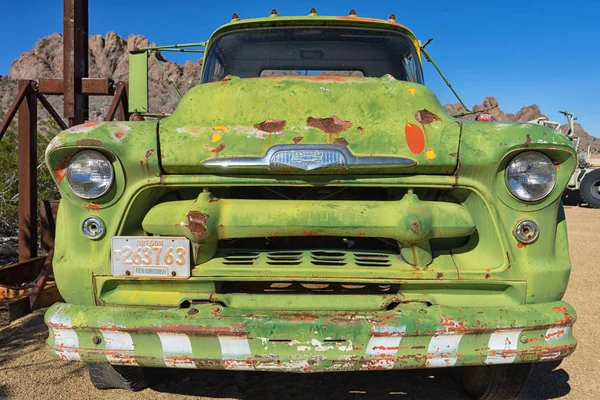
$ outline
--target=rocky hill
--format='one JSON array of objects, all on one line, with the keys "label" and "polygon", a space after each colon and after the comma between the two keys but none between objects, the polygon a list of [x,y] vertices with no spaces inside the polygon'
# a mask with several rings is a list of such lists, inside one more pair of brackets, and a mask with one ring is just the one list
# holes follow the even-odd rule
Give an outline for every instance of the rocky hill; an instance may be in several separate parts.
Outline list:
[{"label": "rocky hill", "polygon": [[[63,38],[59,33],[44,37],[37,42],[32,50],[25,52],[12,64],[8,77],[0,77],[0,110],[7,110],[16,94],[16,79],[52,78],[61,77],[63,72],[62,52]],[[108,32],[105,38],[99,35],[91,36],[89,40],[89,67],[90,77],[109,77],[115,80],[126,80],[128,73],[128,51],[135,48],[150,46],[149,40],[140,35],[130,35],[127,40],[112,32]],[[171,112],[178,104],[178,96],[154,61],[150,59],[149,70],[150,112]],[[168,61],[163,55],[158,53],[157,57],[162,67],[169,75],[181,93],[185,93],[198,81],[202,64],[201,60],[194,62],[187,62],[183,65]],[[515,114],[507,114],[502,111],[494,97],[488,97],[479,105],[474,105],[473,110],[490,109],[494,120],[502,122],[528,122],[544,115],[536,104],[525,106]],[[93,96],[90,101],[90,120],[101,120],[110,106],[111,98]],[[595,153],[600,153],[600,139],[589,135],[580,124],[576,124],[575,132],[581,139],[581,148],[587,148],[588,143],[592,146]],[[466,110],[458,103],[444,105],[450,113],[459,113]],[[62,111],[62,99],[57,96],[51,96],[51,101],[58,111]],[[468,116],[464,119],[472,119],[474,116]],[[564,132],[567,126],[562,126]]]}]

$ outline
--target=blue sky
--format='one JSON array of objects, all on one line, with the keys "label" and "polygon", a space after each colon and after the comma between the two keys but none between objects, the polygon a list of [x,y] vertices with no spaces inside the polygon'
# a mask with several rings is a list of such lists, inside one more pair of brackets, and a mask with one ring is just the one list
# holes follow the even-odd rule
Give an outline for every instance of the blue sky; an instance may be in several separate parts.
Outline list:
[{"label": "blue sky", "polygon": [[[504,112],[517,112],[521,106],[537,103],[552,119],[563,122],[558,110],[567,109],[579,116],[579,120],[589,133],[600,135],[600,0],[552,0],[456,1],[438,0],[418,1],[303,1],[248,1],[230,0],[226,2],[129,0],[90,0],[90,34],[104,34],[112,30],[125,37],[132,33],[143,34],[158,45],[206,40],[219,25],[228,21],[234,11],[243,18],[267,15],[273,7],[282,15],[304,15],[314,6],[320,15],[344,15],[354,7],[360,16],[384,18],[395,12],[399,22],[411,28],[422,41],[435,37],[428,50],[469,106],[482,101],[485,96],[496,96]],[[0,17],[0,34],[4,39],[0,59],[0,75],[6,75],[12,61],[25,51],[32,48],[38,38],[56,32],[62,32],[62,0],[3,1]],[[455,102],[453,96],[432,68],[427,65],[425,70],[426,82],[438,95],[442,102]],[[172,60],[183,61],[177,54]]]}]

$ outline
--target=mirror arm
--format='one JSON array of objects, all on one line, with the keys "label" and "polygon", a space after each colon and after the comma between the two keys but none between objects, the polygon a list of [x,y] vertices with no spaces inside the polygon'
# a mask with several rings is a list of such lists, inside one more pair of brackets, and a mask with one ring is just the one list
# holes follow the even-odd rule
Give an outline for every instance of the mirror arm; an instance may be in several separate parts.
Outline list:
[{"label": "mirror arm", "polygon": [[458,94],[454,89],[451,84],[448,80],[444,75],[441,70],[432,58],[429,53],[425,50],[425,46],[430,43],[434,39],[430,39],[424,45],[420,47],[421,53],[425,56],[426,60],[432,64],[441,77],[460,103],[468,112],[472,112],[465,104],[462,100]]}]

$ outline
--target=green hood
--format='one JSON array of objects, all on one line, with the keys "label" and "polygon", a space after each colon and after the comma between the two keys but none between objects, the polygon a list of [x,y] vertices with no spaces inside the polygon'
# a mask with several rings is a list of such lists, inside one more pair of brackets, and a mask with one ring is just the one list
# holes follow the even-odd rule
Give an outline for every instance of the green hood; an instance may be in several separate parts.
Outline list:
[{"label": "green hood", "polygon": [[263,158],[269,150],[275,148],[312,149],[311,145],[330,145],[325,147],[343,150],[344,154],[367,165],[373,160],[392,159],[392,168],[380,164],[376,167],[357,171],[404,173],[452,174],[456,167],[461,125],[447,114],[433,93],[424,86],[397,80],[389,76],[381,78],[356,78],[318,76],[314,77],[287,77],[244,79],[232,77],[222,81],[196,86],[185,95],[173,115],[160,122],[159,129],[161,160],[162,166],[167,173],[180,173],[223,172],[217,168],[214,160],[219,158],[218,163]]}]

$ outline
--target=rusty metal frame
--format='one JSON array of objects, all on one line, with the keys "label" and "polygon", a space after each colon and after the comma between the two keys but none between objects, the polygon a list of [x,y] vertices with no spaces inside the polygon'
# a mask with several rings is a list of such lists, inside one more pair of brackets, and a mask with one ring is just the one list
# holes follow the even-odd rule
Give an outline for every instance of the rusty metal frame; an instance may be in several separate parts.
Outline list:
[{"label": "rusty metal frame", "polygon": [[[117,116],[119,120],[127,120],[129,116],[128,111],[128,82],[118,82],[105,78],[89,78],[88,43],[89,17],[87,0],[64,0],[64,52],[63,56],[64,74],[62,79],[19,80],[17,96],[0,124],[0,141],[18,113],[19,209],[19,242],[18,247],[19,263],[2,269],[0,275],[0,325],[7,323],[35,309],[42,297],[46,297],[47,279],[51,274],[55,227],[54,223],[59,201],[52,202],[44,201],[40,202],[41,232],[41,248],[49,254],[45,257],[37,257],[38,245],[37,206],[37,132],[38,100],[62,130],[89,120],[89,95],[111,95],[116,94],[106,119],[111,121]],[[44,95],[63,95],[64,115],[66,123]],[[35,268],[35,276],[31,276],[31,265]],[[1,284],[10,281],[10,287]],[[19,277],[19,270],[26,275]]]}]

